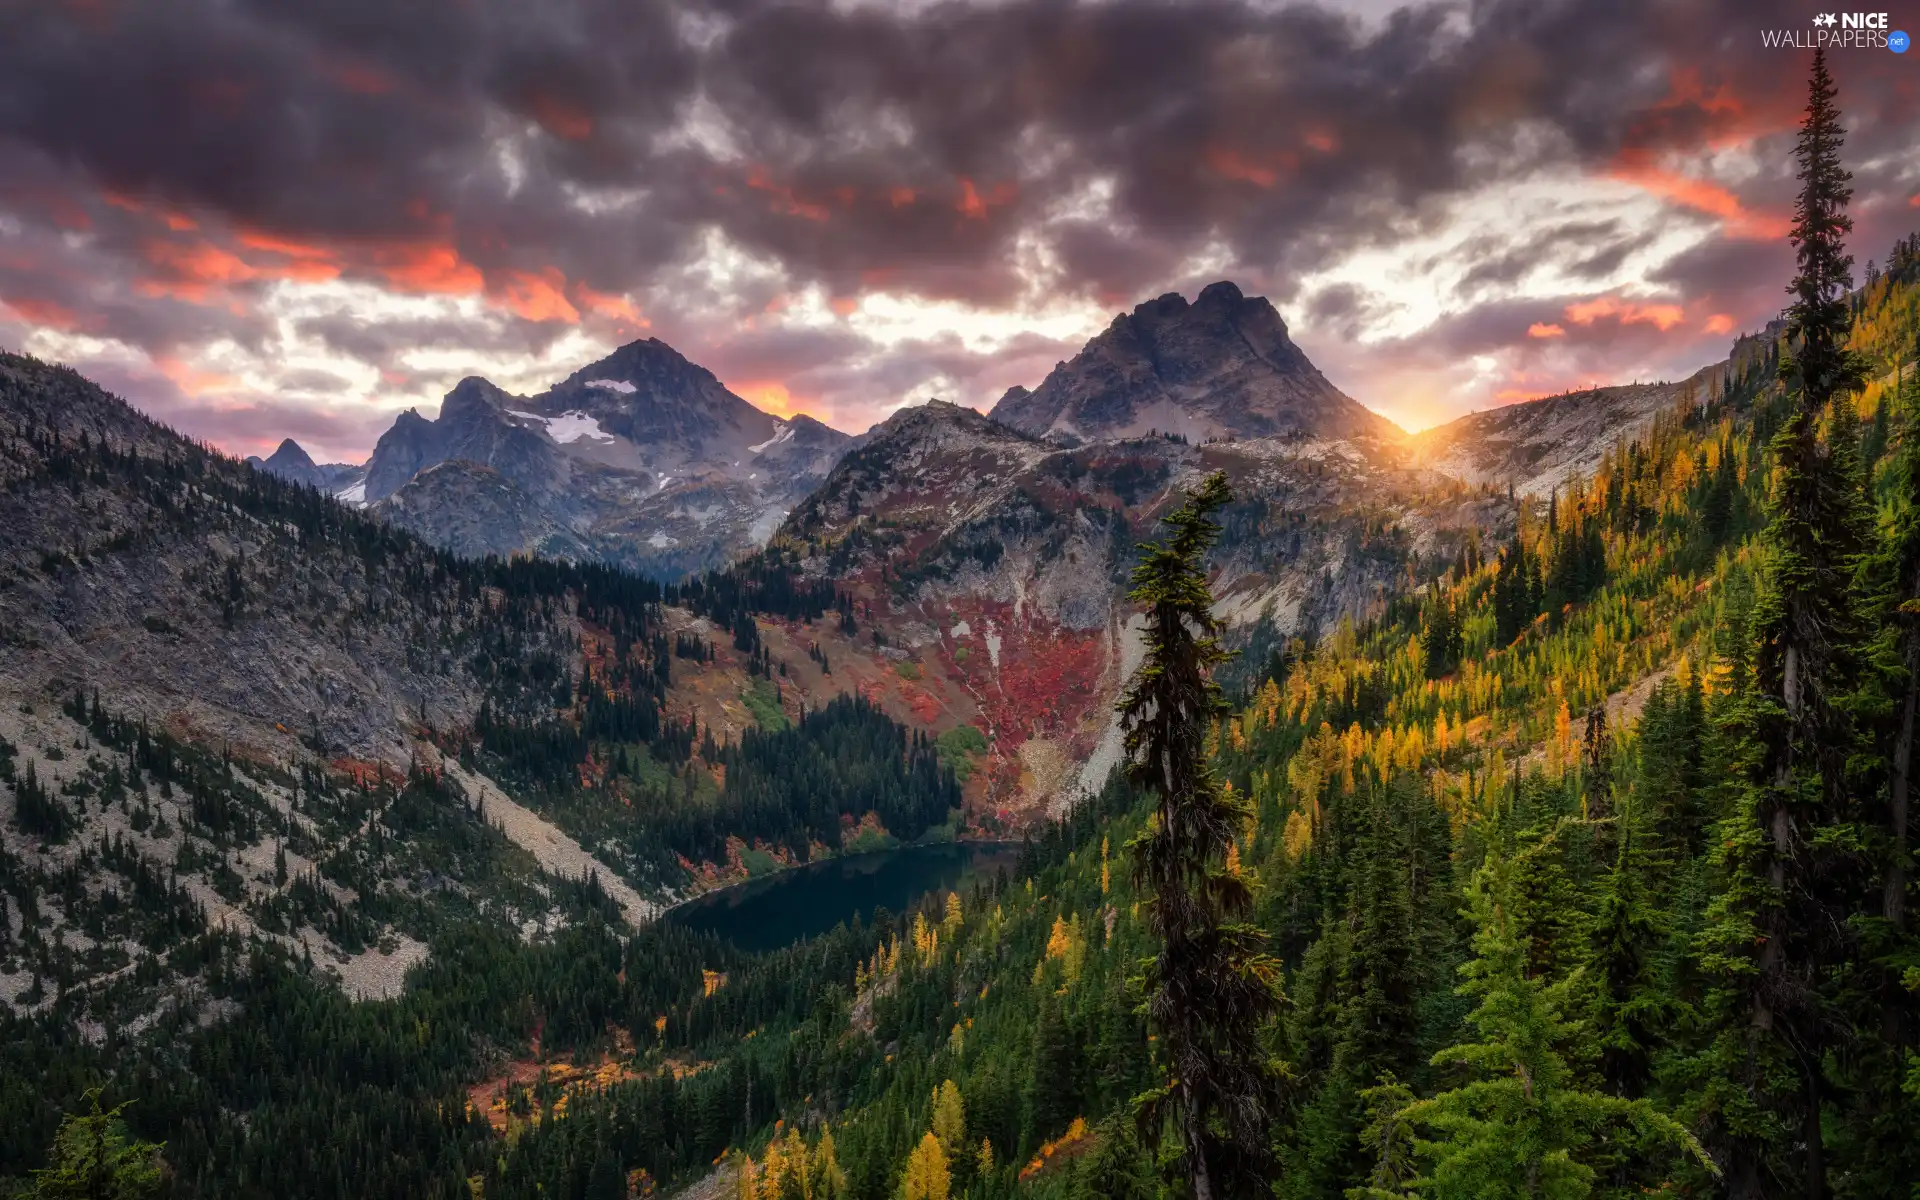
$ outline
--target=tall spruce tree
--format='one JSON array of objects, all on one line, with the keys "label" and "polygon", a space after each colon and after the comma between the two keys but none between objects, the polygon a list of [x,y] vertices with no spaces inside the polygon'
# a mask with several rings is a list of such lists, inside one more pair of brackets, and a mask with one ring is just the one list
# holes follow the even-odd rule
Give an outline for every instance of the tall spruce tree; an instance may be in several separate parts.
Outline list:
[{"label": "tall spruce tree", "polygon": [[1837,1036],[1831,995],[1855,945],[1845,893],[1858,831],[1847,779],[1852,736],[1844,701],[1859,636],[1850,586],[1865,543],[1857,476],[1857,438],[1843,417],[1841,431],[1855,441],[1837,453],[1818,433],[1821,416],[1836,402],[1848,405],[1865,380],[1862,362],[1846,345],[1850,329],[1849,179],[1838,158],[1844,136],[1823,51],[1815,51],[1809,82],[1809,100],[1796,147],[1801,188],[1790,238],[1799,264],[1786,314],[1788,345],[1777,370],[1791,403],[1771,446],[1775,473],[1766,538],[1766,578],[1751,617],[1755,648],[1752,688],[1734,732],[1750,743],[1748,788],[1721,831],[1727,888],[1717,903],[1706,962],[1719,978],[1715,1069],[1732,1085],[1719,1104],[1721,1149],[1735,1200],[1779,1193],[1787,1176],[1809,1200],[1826,1196],[1824,1132],[1825,1059]]},{"label": "tall spruce tree", "polygon": [[1227,855],[1252,813],[1242,795],[1221,786],[1205,752],[1209,729],[1228,709],[1210,671],[1229,657],[1219,644],[1203,558],[1221,531],[1212,516],[1232,498],[1224,474],[1214,473],[1165,518],[1167,539],[1143,545],[1129,598],[1145,608],[1147,656],[1119,704],[1130,780],[1154,799],[1153,818],[1133,843],[1135,881],[1143,894],[1148,926],[1161,948],[1147,969],[1148,1018],[1160,1037],[1168,1079],[1143,1100],[1142,1131],[1153,1139],[1170,1120],[1181,1140],[1183,1168],[1196,1200],[1264,1193],[1270,1170],[1269,1142],[1279,1071],[1262,1044],[1261,1029],[1280,1008],[1279,964],[1266,953],[1265,934],[1244,920],[1253,898],[1247,879],[1227,866]]},{"label": "tall spruce tree", "polygon": [[[1915,344],[1916,370],[1906,378],[1894,401],[1900,409],[1892,470],[1891,520],[1882,541],[1882,558],[1891,602],[1885,618],[1894,663],[1900,675],[1889,764],[1888,841],[1881,905],[1883,917],[1893,929],[1904,932],[1911,867],[1908,828],[1916,722],[1920,717],[1920,343]],[[1894,405],[1883,397],[1881,411]]]},{"label": "tall spruce tree", "polygon": [[1910,927],[1907,910],[1911,881],[1908,825],[1916,706],[1920,704],[1920,476],[1920,386],[1909,380],[1892,395],[1881,397],[1880,412],[1898,406],[1897,435],[1884,498],[1887,517],[1878,546],[1859,572],[1864,614],[1874,629],[1851,710],[1868,731],[1867,752],[1854,757],[1852,787],[1868,800],[1861,843],[1871,856],[1871,870],[1862,873],[1851,916],[1862,943],[1842,998],[1851,1036],[1836,1054],[1836,1073],[1846,1088],[1847,1109],[1837,1138],[1845,1160],[1859,1165],[1849,1172],[1851,1185],[1861,1194],[1891,1193],[1903,1181],[1920,1178],[1920,1150],[1912,1136],[1920,1111],[1915,1065],[1920,1063],[1920,939]]}]

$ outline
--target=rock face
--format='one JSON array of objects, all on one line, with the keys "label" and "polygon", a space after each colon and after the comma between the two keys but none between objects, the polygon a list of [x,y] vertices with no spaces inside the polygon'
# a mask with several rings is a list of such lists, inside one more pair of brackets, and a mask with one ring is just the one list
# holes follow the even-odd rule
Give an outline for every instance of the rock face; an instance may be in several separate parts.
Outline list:
[{"label": "rock face", "polygon": [[1290,339],[1284,322],[1266,298],[1244,296],[1235,284],[1223,281],[1207,286],[1191,305],[1179,293],[1166,294],[1118,317],[1069,362],[1059,364],[1038,389],[1011,388],[991,411],[993,418],[1021,432],[1067,444],[1160,432],[1176,434],[1193,441],[1278,437],[1306,440],[1336,440],[1366,437],[1392,442],[1404,436],[1399,429],[1335,388]]},{"label": "rock face", "polygon": [[966,409],[937,402],[903,410],[869,433],[783,526],[774,548],[794,554],[803,574],[831,580],[852,597],[886,653],[900,657],[908,681],[887,683],[877,694],[911,700],[938,684],[973,697],[990,752],[969,793],[977,811],[1013,826],[1035,811],[1056,811],[1082,788],[1096,788],[1120,751],[1111,705],[1139,656],[1137,629],[1123,597],[1139,544],[1181,492],[1214,470],[1226,471],[1239,499],[1221,516],[1226,533],[1214,559],[1219,610],[1235,641],[1264,661],[1260,640],[1361,615],[1402,584],[1411,562],[1447,559],[1470,533],[1496,533],[1510,520],[1504,498],[1447,495],[1420,502],[1424,479],[1372,438],[1332,444],[1280,436],[1198,445],[1162,436],[1109,439],[1068,447],[1032,436]]},{"label": "rock face", "polygon": [[[363,490],[342,497],[375,505],[378,515],[450,548],[479,553],[537,553],[565,557],[595,557],[667,579],[721,565],[766,540],[791,508],[828,474],[851,439],[808,416],[778,419],[728,391],[714,376],[655,339],[630,343],[533,397],[515,396],[478,377],[465,379],[448,394],[436,419],[404,412],[381,438],[367,467]],[[486,470],[442,470],[453,462]]]},{"label": "rock face", "polygon": [[543,493],[565,481],[565,457],[541,432],[509,420],[506,413],[515,398],[480,377],[467,377],[445,396],[438,419],[429,421],[411,410],[401,414],[377,443],[367,469],[365,501],[373,504],[395,493],[423,471],[453,458],[490,467],[534,493]]},{"label": "rock face", "polygon": [[379,511],[390,523],[419,532],[437,544],[467,557],[506,556],[523,553],[575,560],[593,557],[586,541],[553,517],[539,499],[495,468],[455,457],[428,467],[387,499]]}]

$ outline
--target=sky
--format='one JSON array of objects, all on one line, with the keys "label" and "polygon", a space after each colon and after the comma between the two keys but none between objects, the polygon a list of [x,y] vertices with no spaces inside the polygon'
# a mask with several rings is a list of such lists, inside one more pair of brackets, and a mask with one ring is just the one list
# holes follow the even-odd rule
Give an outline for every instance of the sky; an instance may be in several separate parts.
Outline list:
[{"label": "sky", "polygon": [[[807,412],[851,432],[932,396],[987,409],[1009,385],[1032,385],[1133,304],[1224,278],[1272,299],[1307,355],[1344,391],[1408,428],[1575,386],[1684,376],[1778,313],[1791,270],[1792,145],[1810,53],[1761,45],[1763,28],[1810,32],[1817,6],[1768,0],[1531,0],[1454,4],[1279,4],[1229,0],[820,0],[816,2],[593,0],[28,0],[8,5],[0,51],[0,347],[72,364],[168,424],[237,454],[264,453],[291,435],[323,461],[362,459],[400,409],[433,411],[452,384],[472,373],[531,394],[633,338],[658,337],[770,412]],[[1864,47],[1833,54],[1856,192],[1854,250],[1862,266],[1920,223],[1920,54]],[[1920,4],[1888,23],[1920,32]]]}]

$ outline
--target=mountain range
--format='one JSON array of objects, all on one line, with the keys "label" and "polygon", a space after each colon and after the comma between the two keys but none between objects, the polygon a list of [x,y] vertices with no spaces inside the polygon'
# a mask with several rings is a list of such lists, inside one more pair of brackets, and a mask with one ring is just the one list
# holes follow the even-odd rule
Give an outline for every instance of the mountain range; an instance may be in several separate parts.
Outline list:
[{"label": "mountain range", "polygon": [[[718,568],[767,543],[845,454],[886,427],[853,437],[802,414],[787,419],[762,412],[657,339],[629,343],[534,396],[515,396],[476,376],[460,381],[431,420],[409,409],[383,434],[367,463],[317,465],[291,438],[256,466],[291,482],[313,486],[464,555],[525,554],[606,561],[666,580]],[[1426,468],[1469,482],[1538,490],[1591,465],[1599,449],[1716,377],[1711,366],[1690,381],[1598,389],[1488,410],[1411,437],[1328,382],[1294,342],[1272,303],[1221,280],[1190,301],[1171,292],[1121,314],[1070,361],[1059,363],[1035,389],[1009,388],[988,415],[1002,429],[1059,450],[1148,438],[1217,445],[1252,441],[1340,450],[1372,465]]]},{"label": "mountain range", "polygon": [[823,478],[851,438],[811,417],[778,418],[757,409],[663,343],[652,339],[630,343],[533,396],[516,396],[477,376],[464,379],[449,392],[433,420],[410,410],[399,415],[362,467],[317,467],[291,440],[257,466],[292,482],[319,487],[445,547],[473,556],[524,554],[602,560],[666,579],[722,565],[743,550],[764,543],[789,510]]},{"label": "mountain range", "polygon": [[1543,496],[1662,414],[1704,399],[1764,338],[1742,341],[1731,358],[1682,382],[1595,389],[1481,412],[1412,437],[1335,388],[1293,342],[1272,304],[1220,281],[1191,301],[1170,293],[1123,314],[1033,390],[1011,389],[988,415],[939,401],[905,408],[856,438],[802,415],[786,420],[760,411],[660,341],[636,341],[529,398],[470,377],[450,391],[436,419],[403,412],[363,468],[314,466],[291,442],[258,467],[292,481],[327,488],[381,520],[466,556],[526,554],[614,564],[667,580],[772,558],[809,586],[834,590],[857,604],[872,637],[836,647],[837,679],[799,678],[800,647],[821,644],[816,633],[761,621],[788,651],[799,695],[854,689],[902,721],[938,732],[968,723],[986,735],[987,755],[967,786],[975,817],[1005,829],[1095,786],[1119,753],[1110,704],[1139,654],[1123,598],[1136,544],[1179,490],[1218,469],[1235,485],[1215,587],[1230,636],[1254,664],[1289,637],[1364,617],[1432,572],[1510,534],[1516,516],[1508,493]]}]

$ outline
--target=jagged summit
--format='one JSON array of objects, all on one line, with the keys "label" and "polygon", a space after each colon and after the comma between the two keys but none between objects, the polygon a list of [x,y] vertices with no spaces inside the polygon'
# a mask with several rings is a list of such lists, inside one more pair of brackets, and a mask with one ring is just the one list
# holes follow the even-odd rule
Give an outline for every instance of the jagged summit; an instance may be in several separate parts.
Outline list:
[{"label": "jagged summit", "polygon": [[[441,544],[473,552],[536,552],[565,557],[596,556],[667,577],[715,566],[764,541],[792,507],[826,475],[851,441],[848,436],[810,417],[781,418],[758,409],[658,338],[629,342],[536,395],[511,394],[478,375],[462,379],[446,396],[436,417],[402,412],[379,441],[355,499],[373,504],[389,519]],[[448,463],[472,464],[491,473],[435,470]]]},{"label": "jagged summit", "polygon": [[1066,443],[1135,436],[1155,431],[1177,433],[1192,440],[1279,437],[1302,439],[1373,438],[1397,442],[1404,433],[1333,386],[1290,339],[1285,323],[1265,297],[1247,297],[1235,283],[1223,280],[1205,287],[1191,304],[1179,293],[1167,293],[1119,316],[1070,361],[1058,365],[1037,389],[1011,388],[990,415],[1021,432]]}]

